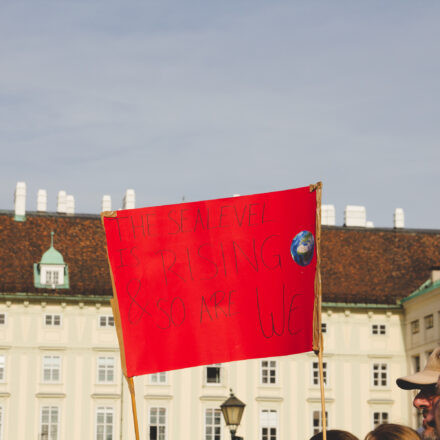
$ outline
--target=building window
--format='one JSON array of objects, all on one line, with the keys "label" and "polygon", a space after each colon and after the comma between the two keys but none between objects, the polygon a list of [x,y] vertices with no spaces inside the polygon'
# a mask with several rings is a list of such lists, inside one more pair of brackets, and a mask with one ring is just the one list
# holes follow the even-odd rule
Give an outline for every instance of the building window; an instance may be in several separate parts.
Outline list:
[{"label": "building window", "polygon": [[221,440],[221,417],[222,417],[220,409],[209,408],[205,410],[205,440]]},{"label": "building window", "polygon": [[0,313],[0,325],[5,325],[6,321],[6,317],[5,313]]},{"label": "building window", "polygon": [[115,363],[115,357],[98,357],[98,383],[114,383]]},{"label": "building window", "polygon": [[47,355],[43,357],[43,382],[59,382],[61,376],[60,371],[61,373],[61,357],[59,356]]},{"label": "building window", "polygon": [[416,355],[412,357],[413,364],[413,368],[415,374],[416,373],[420,371],[420,356],[418,355]]},{"label": "building window", "polygon": [[371,328],[372,330],[372,334],[375,335],[385,335],[386,333],[386,325],[384,324],[373,324]]},{"label": "building window", "polygon": [[41,414],[40,435],[40,439],[45,440],[58,440],[59,436],[59,408],[56,406],[46,406],[42,407]]},{"label": "building window", "polygon": [[5,355],[0,355],[0,382],[6,381],[5,380]]},{"label": "building window", "polygon": [[167,376],[166,372],[159,372],[161,373],[150,374],[149,376],[149,380],[150,384],[166,384],[167,382]]},{"label": "building window", "polygon": [[61,324],[61,315],[57,314],[48,314],[46,315],[45,316],[45,321],[44,321],[46,326],[60,326]]},{"label": "building window", "polygon": [[429,329],[433,328],[434,325],[433,314],[431,314],[424,317],[425,326],[425,329]]},{"label": "building window", "polygon": [[209,384],[220,384],[221,382],[221,364],[214,364],[206,366],[206,383]]},{"label": "building window", "polygon": [[261,434],[260,440],[278,440],[278,411],[273,409],[262,409],[260,414],[260,418]]},{"label": "building window", "polygon": [[149,440],[166,440],[166,408],[160,407],[151,407],[149,411]]},{"label": "building window", "polygon": [[[312,362],[312,385],[319,385],[319,362]],[[323,379],[324,385],[328,385],[328,373],[327,362],[323,362]]]},{"label": "building window", "polygon": [[[313,435],[317,434],[323,430],[322,425],[323,427],[322,420],[322,412],[318,410],[314,410],[312,414],[312,429]],[[326,422],[326,429],[328,429],[328,413],[326,410],[325,414]]]},{"label": "building window", "polygon": [[51,232],[51,246],[43,255],[39,263],[34,263],[34,286],[38,288],[66,289],[69,288],[69,282],[68,267],[65,263],[62,254],[54,248],[54,232]]},{"label": "building window", "polygon": [[113,440],[113,428],[114,412],[112,407],[98,407],[96,414],[96,440]]},{"label": "building window", "polygon": [[100,316],[99,319],[99,326],[102,327],[114,327],[114,317],[111,315],[107,315],[103,316]]},{"label": "building window", "polygon": [[388,365],[385,363],[377,363],[373,364],[373,386],[376,387],[384,387],[388,385]]},{"label": "building window", "polygon": [[276,360],[261,360],[261,383],[264,384],[276,384],[277,380],[277,364]]},{"label": "building window", "polygon": [[389,418],[388,417],[388,413],[386,412],[374,412],[373,415],[373,429],[374,429],[381,424],[386,423],[388,423]]},{"label": "building window", "polygon": [[59,284],[59,271],[57,270],[47,270],[45,271],[46,277],[45,284],[52,285],[52,284],[57,285]]},{"label": "building window", "polygon": [[412,334],[416,334],[419,333],[420,329],[419,320],[415,320],[411,322],[411,332]]},{"label": "building window", "polygon": [[321,332],[323,333],[327,333],[327,323],[322,322],[321,325]]}]

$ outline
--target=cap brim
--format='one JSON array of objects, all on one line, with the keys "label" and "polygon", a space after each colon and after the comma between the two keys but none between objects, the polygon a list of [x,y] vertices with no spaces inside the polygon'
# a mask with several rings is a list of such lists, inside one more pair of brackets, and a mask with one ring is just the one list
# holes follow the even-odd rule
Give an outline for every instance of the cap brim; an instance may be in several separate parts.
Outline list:
[{"label": "cap brim", "polygon": [[440,371],[424,370],[424,371],[416,373],[415,374],[400,378],[397,379],[396,382],[399,387],[406,390],[418,389],[424,386],[429,385],[436,384],[439,378]]}]

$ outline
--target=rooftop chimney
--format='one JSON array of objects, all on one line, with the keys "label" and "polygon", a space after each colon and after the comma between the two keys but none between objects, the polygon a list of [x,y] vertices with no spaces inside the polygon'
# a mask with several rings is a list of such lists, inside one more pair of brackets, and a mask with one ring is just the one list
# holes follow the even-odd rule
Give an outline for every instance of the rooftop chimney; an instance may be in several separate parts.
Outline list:
[{"label": "rooftop chimney", "polygon": [[61,190],[61,191],[58,192],[57,203],[57,213],[64,213],[64,215],[67,211],[67,196],[66,191]]},{"label": "rooftop chimney", "polygon": [[402,208],[396,208],[394,212],[394,228],[404,228],[404,212]]},{"label": "rooftop chimney", "polygon": [[43,189],[39,189],[37,193],[37,211],[40,212],[46,212],[47,210],[47,191]]},{"label": "rooftop chimney", "polygon": [[344,225],[348,227],[366,227],[366,208],[363,206],[347,205],[345,209],[344,218]]},{"label": "rooftop chimney", "polygon": [[125,195],[123,199],[123,208],[121,209],[134,209],[135,207],[135,193],[134,189],[127,189]]},{"label": "rooftop chimney", "polygon": [[74,214],[75,210],[75,205],[74,196],[72,195],[67,195],[66,198],[66,213],[71,215]]},{"label": "rooftop chimney", "polygon": [[25,221],[25,216],[26,210],[25,206],[26,204],[26,182],[17,182],[15,191],[14,196],[14,201],[15,215],[14,219],[17,221]]},{"label": "rooftop chimney", "polygon": [[431,279],[432,283],[434,283],[440,280],[440,267],[438,266],[433,266],[435,267],[431,267]]},{"label": "rooftop chimney", "polygon": [[109,195],[104,195],[102,198],[101,211],[111,211],[111,196]]},{"label": "rooftop chimney", "polygon": [[321,224],[323,225],[327,225],[334,226],[335,224],[335,206],[333,205],[322,205],[321,208]]}]

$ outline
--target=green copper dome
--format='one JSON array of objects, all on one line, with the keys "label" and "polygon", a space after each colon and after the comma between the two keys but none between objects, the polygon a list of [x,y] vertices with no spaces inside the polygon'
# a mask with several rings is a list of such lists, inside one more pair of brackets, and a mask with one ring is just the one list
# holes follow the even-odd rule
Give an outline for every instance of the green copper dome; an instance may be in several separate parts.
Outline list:
[{"label": "green copper dome", "polygon": [[51,232],[51,244],[49,249],[44,253],[40,262],[38,263],[34,263],[34,285],[36,288],[49,289],[69,289],[69,278],[68,267],[65,263],[62,254],[54,248],[53,244],[54,238],[54,232]]},{"label": "green copper dome", "polygon": [[54,233],[52,230],[51,235],[51,245],[49,249],[44,253],[40,262],[40,264],[65,265],[64,260],[62,254],[53,247],[53,239]]}]

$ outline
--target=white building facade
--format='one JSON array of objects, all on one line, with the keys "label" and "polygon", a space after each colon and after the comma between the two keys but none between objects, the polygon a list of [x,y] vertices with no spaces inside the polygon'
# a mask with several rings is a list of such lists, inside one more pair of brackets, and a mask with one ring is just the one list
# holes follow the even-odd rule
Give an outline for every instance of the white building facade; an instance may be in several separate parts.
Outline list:
[{"label": "white building facade", "polygon": [[[14,297],[0,305],[0,398],[2,439],[34,438],[63,440],[85,438],[101,440],[134,438],[129,391],[121,374],[117,341],[109,303],[92,298],[71,298],[55,302],[35,297],[21,301]],[[317,356],[311,353],[282,357],[234,362],[162,373],[135,378],[138,417],[142,439],[186,439],[227,440],[229,435],[219,411],[220,404],[228,397],[230,388],[247,405],[238,434],[245,438],[272,439],[308,438],[321,427]],[[401,306],[377,307],[344,304],[324,304],[325,383],[326,407],[329,428],[347,429],[362,438],[378,422],[390,421],[414,425],[409,408],[408,392],[396,388],[395,379],[406,374],[408,357],[403,334],[405,319]],[[434,330],[439,331],[437,321]]]},{"label": "white building facade", "polygon": [[[46,213],[39,203],[38,212],[26,213],[21,199],[22,187],[16,194],[18,211],[0,213],[0,439],[75,440],[79,439],[106,440],[135,439],[130,395],[121,371],[118,345],[110,304],[111,288],[102,229],[99,216],[77,215],[61,206],[56,213]],[[440,341],[440,278],[438,269],[434,269],[428,282],[429,265],[440,262],[440,231],[427,231],[381,230],[364,226],[336,227],[331,223],[323,229],[323,311],[325,395],[328,429],[345,429],[362,438],[380,422],[395,422],[417,427],[419,421],[411,405],[412,393],[397,388],[395,379],[423,367],[427,356]],[[220,405],[228,398],[230,389],[247,405],[237,434],[245,439],[272,440],[306,439],[322,429],[317,357],[313,353],[243,361],[197,367],[134,378],[141,440],[228,440],[230,436],[220,412]],[[134,193],[123,202],[134,206]],[[327,218],[335,219],[331,209]]]}]

